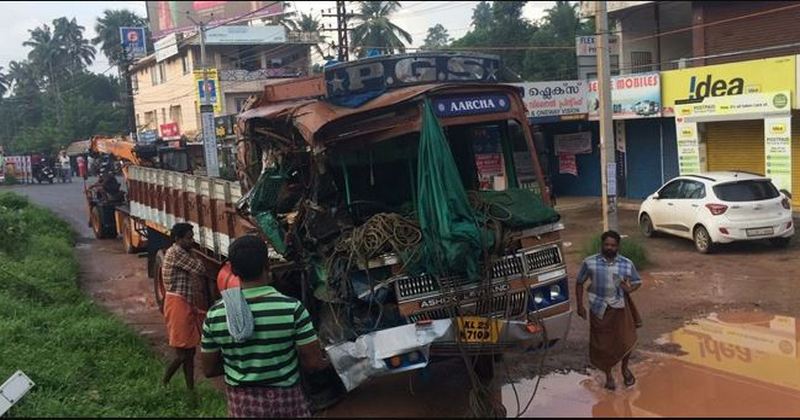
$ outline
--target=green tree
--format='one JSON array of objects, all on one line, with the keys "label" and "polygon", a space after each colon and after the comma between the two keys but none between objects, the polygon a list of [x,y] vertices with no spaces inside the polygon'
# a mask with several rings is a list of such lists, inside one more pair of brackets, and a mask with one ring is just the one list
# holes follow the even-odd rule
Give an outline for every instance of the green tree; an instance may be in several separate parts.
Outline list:
[{"label": "green tree", "polygon": [[[310,14],[300,13],[300,15],[291,21],[292,30],[299,32],[316,34],[319,38],[321,42],[325,42],[325,36],[320,36],[320,31],[322,28],[320,20]],[[319,42],[313,46],[315,50],[321,57],[326,57]]]},{"label": "green tree", "polygon": [[567,1],[557,1],[555,5],[546,11],[539,30],[531,39],[531,46],[552,47],[564,47],[559,49],[532,49],[527,52],[524,63],[527,78],[531,80],[560,80],[577,78],[577,62],[574,49],[575,36],[588,35],[595,31],[591,21],[582,22],[578,14],[577,5],[571,4]]},{"label": "green tree", "polygon": [[442,48],[447,46],[450,42],[450,38],[447,29],[442,25],[437,23],[435,26],[429,28],[424,43],[421,48],[425,50],[434,50]]},{"label": "green tree", "polygon": [[63,56],[62,61],[66,69],[72,73],[80,73],[94,61],[96,50],[83,35],[85,28],[77,23],[76,19],[68,20],[65,16],[53,21],[54,29],[53,37],[61,50]]},{"label": "green tree", "polygon": [[9,91],[11,82],[6,72],[2,71],[4,70],[2,66],[0,66],[0,98],[4,97],[8,91]]},{"label": "green tree", "polygon": [[384,54],[405,53],[406,49],[405,43],[411,44],[413,38],[408,32],[391,22],[390,18],[400,7],[400,1],[360,1],[359,10],[355,15],[355,19],[359,22],[352,32],[352,44],[356,53],[360,57],[364,57],[370,49],[379,49]]},{"label": "green tree", "polygon": [[492,24],[493,18],[492,11],[492,7],[489,1],[481,1],[473,10],[472,20],[471,22],[472,26],[479,30],[485,30],[489,28]]}]

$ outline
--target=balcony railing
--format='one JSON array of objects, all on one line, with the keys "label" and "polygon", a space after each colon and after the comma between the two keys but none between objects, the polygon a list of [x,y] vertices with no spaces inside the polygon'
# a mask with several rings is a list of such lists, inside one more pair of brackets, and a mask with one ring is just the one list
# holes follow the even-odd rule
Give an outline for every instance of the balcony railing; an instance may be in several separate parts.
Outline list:
[{"label": "balcony railing", "polygon": [[275,78],[287,78],[300,77],[305,74],[305,70],[291,67],[279,67],[281,68],[261,69],[252,71],[241,69],[228,69],[220,70],[219,75],[220,81],[250,81],[265,80]]}]

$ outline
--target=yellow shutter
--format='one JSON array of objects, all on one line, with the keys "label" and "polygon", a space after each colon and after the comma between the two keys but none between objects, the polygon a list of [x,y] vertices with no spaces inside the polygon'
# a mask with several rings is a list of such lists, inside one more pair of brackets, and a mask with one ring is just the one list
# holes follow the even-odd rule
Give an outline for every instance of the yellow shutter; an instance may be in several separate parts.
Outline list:
[{"label": "yellow shutter", "polygon": [[792,192],[793,211],[800,211],[800,113],[793,113],[792,118]]},{"label": "yellow shutter", "polygon": [[764,128],[763,120],[746,120],[744,121],[733,121],[706,123],[706,130],[704,135],[707,145],[707,163],[708,171],[744,171],[763,175],[765,171]]}]

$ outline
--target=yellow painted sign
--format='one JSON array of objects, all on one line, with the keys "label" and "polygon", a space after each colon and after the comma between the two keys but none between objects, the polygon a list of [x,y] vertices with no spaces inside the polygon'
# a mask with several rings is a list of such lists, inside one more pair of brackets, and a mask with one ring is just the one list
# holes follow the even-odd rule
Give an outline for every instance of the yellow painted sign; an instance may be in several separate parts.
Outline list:
[{"label": "yellow painted sign", "polygon": [[220,89],[220,83],[216,69],[212,68],[207,70],[208,86],[203,87],[203,70],[194,70],[193,73],[195,81],[195,87],[197,98],[198,107],[203,104],[204,98],[207,94],[210,98],[210,102],[214,105],[214,114],[222,114],[222,95]]},{"label": "yellow painted sign", "polygon": [[703,103],[706,98],[719,98],[758,93],[789,91],[790,97],[794,97],[796,87],[795,56],[782,57],[756,60],[667,71],[661,73],[662,98],[663,110],[663,115],[675,115],[675,107],[679,105],[690,105]]},{"label": "yellow painted sign", "polygon": [[467,316],[457,318],[458,329],[461,341],[467,343],[494,343],[498,342],[500,326],[498,320],[480,317]]}]

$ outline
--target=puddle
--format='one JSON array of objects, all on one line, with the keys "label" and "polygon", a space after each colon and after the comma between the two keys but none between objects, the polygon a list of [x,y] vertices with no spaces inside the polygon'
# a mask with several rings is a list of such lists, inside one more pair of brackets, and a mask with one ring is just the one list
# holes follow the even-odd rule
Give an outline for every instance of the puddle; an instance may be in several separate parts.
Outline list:
[{"label": "puddle", "polygon": [[[521,414],[528,417],[599,416],[605,417],[650,416],[792,417],[800,411],[800,361],[798,353],[798,324],[796,318],[755,311],[742,312],[712,313],[662,337],[658,342],[671,347],[680,346],[680,352],[674,355],[646,355],[646,360],[631,367],[638,380],[634,387],[610,392],[603,389],[604,375],[596,370],[587,376],[575,373],[549,375],[542,378],[531,406]],[[523,409],[531,397],[536,381],[526,380],[515,385]],[[503,402],[511,418],[517,415],[516,399],[511,384],[503,387]],[[622,382],[617,368],[617,384],[621,388]]]}]

